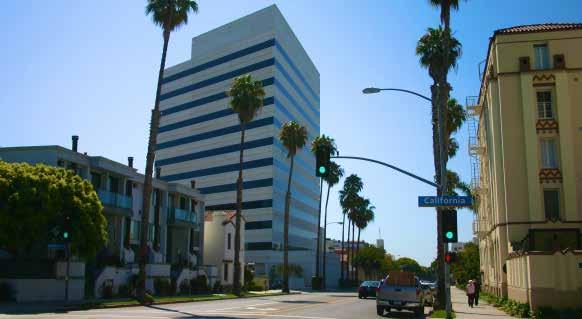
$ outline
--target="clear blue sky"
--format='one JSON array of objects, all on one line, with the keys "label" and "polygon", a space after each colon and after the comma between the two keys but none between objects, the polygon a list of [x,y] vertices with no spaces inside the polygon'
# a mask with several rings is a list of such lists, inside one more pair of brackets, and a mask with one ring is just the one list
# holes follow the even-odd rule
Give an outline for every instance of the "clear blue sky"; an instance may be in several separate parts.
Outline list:
[{"label": "clear blue sky", "polygon": [[[125,162],[127,156],[134,156],[136,165],[143,172],[150,110],[153,105],[162,41],[161,33],[144,14],[145,1],[61,1],[8,1],[2,4],[0,36],[4,44],[1,51],[0,104],[0,146],[41,145],[57,144],[69,147],[71,134],[80,134],[80,150]],[[166,65],[172,65],[188,59],[192,37],[276,2],[321,73],[321,132],[335,137],[342,155],[362,155],[386,161],[430,179],[433,175],[429,105],[416,97],[393,93],[363,96],[360,89],[371,85],[408,88],[428,95],[430,80],[414,53],[416,42],[429,26],[437,25],[440,13],[422,0],[363,1],[263,0],[243,1],[199,0],[199,14],[191,17],[188,25],[172,34]],[[360,175],[365,183],[364,194],[377,206],[376,219],[363,233],[362,238],[374,243],[380,228],[388,252],[414,258],[427,266],[435,256],[436,236],[434,210],[417,208],[417,195],[433,195],[433,189],[382,167],[351,161],[342,161],[346,172]],[[497,1],[473,0],[461,3],[461,11],[452,15],[452,24],[456,37],[463,43],[463,53],[458,70],[449,76],[454,90],[451,95],[464,103],[466,95],[477,95],[479,83],[477,64],[485,58],[488,40],[495,29],[522,24],[550,22],[580,22],[582,9],[581,0],[561,0],[551,4],[543,0]],[[467,151],[467,128],[463,126],[459,139],[462,148],[450,164],[467,182],[470,178]],[[471,240],[471,213],[463,210],[459,215],[460,240]],[[328,221],[337,221],[341,219],[336,187],[332,192]],[[341,239],[341,226],[331,225],[327,234]]]}]

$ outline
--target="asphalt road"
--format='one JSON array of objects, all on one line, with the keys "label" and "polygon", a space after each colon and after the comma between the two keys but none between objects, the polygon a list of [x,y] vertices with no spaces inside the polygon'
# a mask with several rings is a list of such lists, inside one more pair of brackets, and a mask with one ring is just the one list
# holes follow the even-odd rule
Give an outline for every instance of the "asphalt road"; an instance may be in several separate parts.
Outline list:
[{"label": "asphalt road", "polygon": [[[109,319],[114,318],[130,319],[135,318],[151,319],[182,318],[246,319],[252,318],[277,319],[358,319],[377,318],[374,299],[358,299],[356,293],[325,292],[327,293],[306,293],[284,296],[261,297],[240,299],[175,304],[144,307],[132,307],[109,309],[100,309],[81,311],[73,311],[65,313],[50,313],[7,316],[11,318],[53,318],[76,319],[101,318]],[[386,314],[383,318],[415,318],[411,312],[402,312]],[[0,315],[1,319],[7,317]]]}]

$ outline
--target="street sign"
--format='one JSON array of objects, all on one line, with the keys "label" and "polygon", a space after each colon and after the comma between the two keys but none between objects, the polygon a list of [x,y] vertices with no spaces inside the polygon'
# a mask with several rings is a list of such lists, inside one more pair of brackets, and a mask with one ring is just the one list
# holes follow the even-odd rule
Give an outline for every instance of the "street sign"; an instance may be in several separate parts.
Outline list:
[{"label": "street sign", "polygon": [[65,244],[57,243],[52,243],[54,244],[49,244],[47,245],[49,249],[63,249],[65,248]]},{"label": "street sign", "polygon": [[421,207],[470,207],[472,204],[472,198],[469,196],[418,196],[418,206]]}]

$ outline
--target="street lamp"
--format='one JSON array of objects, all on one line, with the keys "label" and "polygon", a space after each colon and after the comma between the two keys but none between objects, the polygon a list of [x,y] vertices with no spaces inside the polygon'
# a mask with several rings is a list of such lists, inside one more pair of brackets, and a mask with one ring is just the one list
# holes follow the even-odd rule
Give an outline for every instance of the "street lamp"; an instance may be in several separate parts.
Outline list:
[{"label": "street lamp", "polygon": [[370,87],[362,90],[363,95],[364,94],[373,94],[378,93],[382,91],[396,91],[408,93],[414,95],[415,95],[426,100],[430,102],[432,102],[432,100],[428,97],[416,92],[408,90],[395,88],[382,88]]},{"label": "street lamp", "polygon": [[[446,105],[437,106],[438,116],[439,141],[440,190],[441,195],[446,194],[447,184],[446,175],[446,151],[444,135],[445,137],[445,119]],[[378,93],[381,91],[397,91],[411,94],[433,103],[432,99],[413,91],[395,88],[383,88],[369,87],[362,90],[362,94],[373,94]],[[448,315],[451,311],[450,294],[450,287],[449,276],[445,275],[445,291],[446,309]],[[444,266],[445,274],[449,273],[448,265],[441,257],[440,263]],[[444,242],[444,253],[448,253],[448,244]],[[438,234],[439,237],[442,234]]]},{"label": "street lamp", "polygon": [[332,224],[336,224],[343,225],[343,222],[342,221],[338,221],[336,222],[331,222],[326,224],[326,226]]}]

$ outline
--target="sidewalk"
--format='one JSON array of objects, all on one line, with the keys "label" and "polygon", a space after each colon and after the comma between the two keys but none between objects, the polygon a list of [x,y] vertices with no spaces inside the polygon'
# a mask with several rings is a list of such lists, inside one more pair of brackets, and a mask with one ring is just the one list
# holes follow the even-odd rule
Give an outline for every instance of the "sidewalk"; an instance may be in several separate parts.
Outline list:
[{"label": "sidewalk", "polygon": [[451,287],[451,291],[452,307],[456,314],[456,319],[495,319],[514,318],[509,315],[497,309],[483,300],[484,299],[479,299],[479,305],[474,307],[475,308],[470,308],[468,304],[467,297],[464,291],[455,287]]}]

